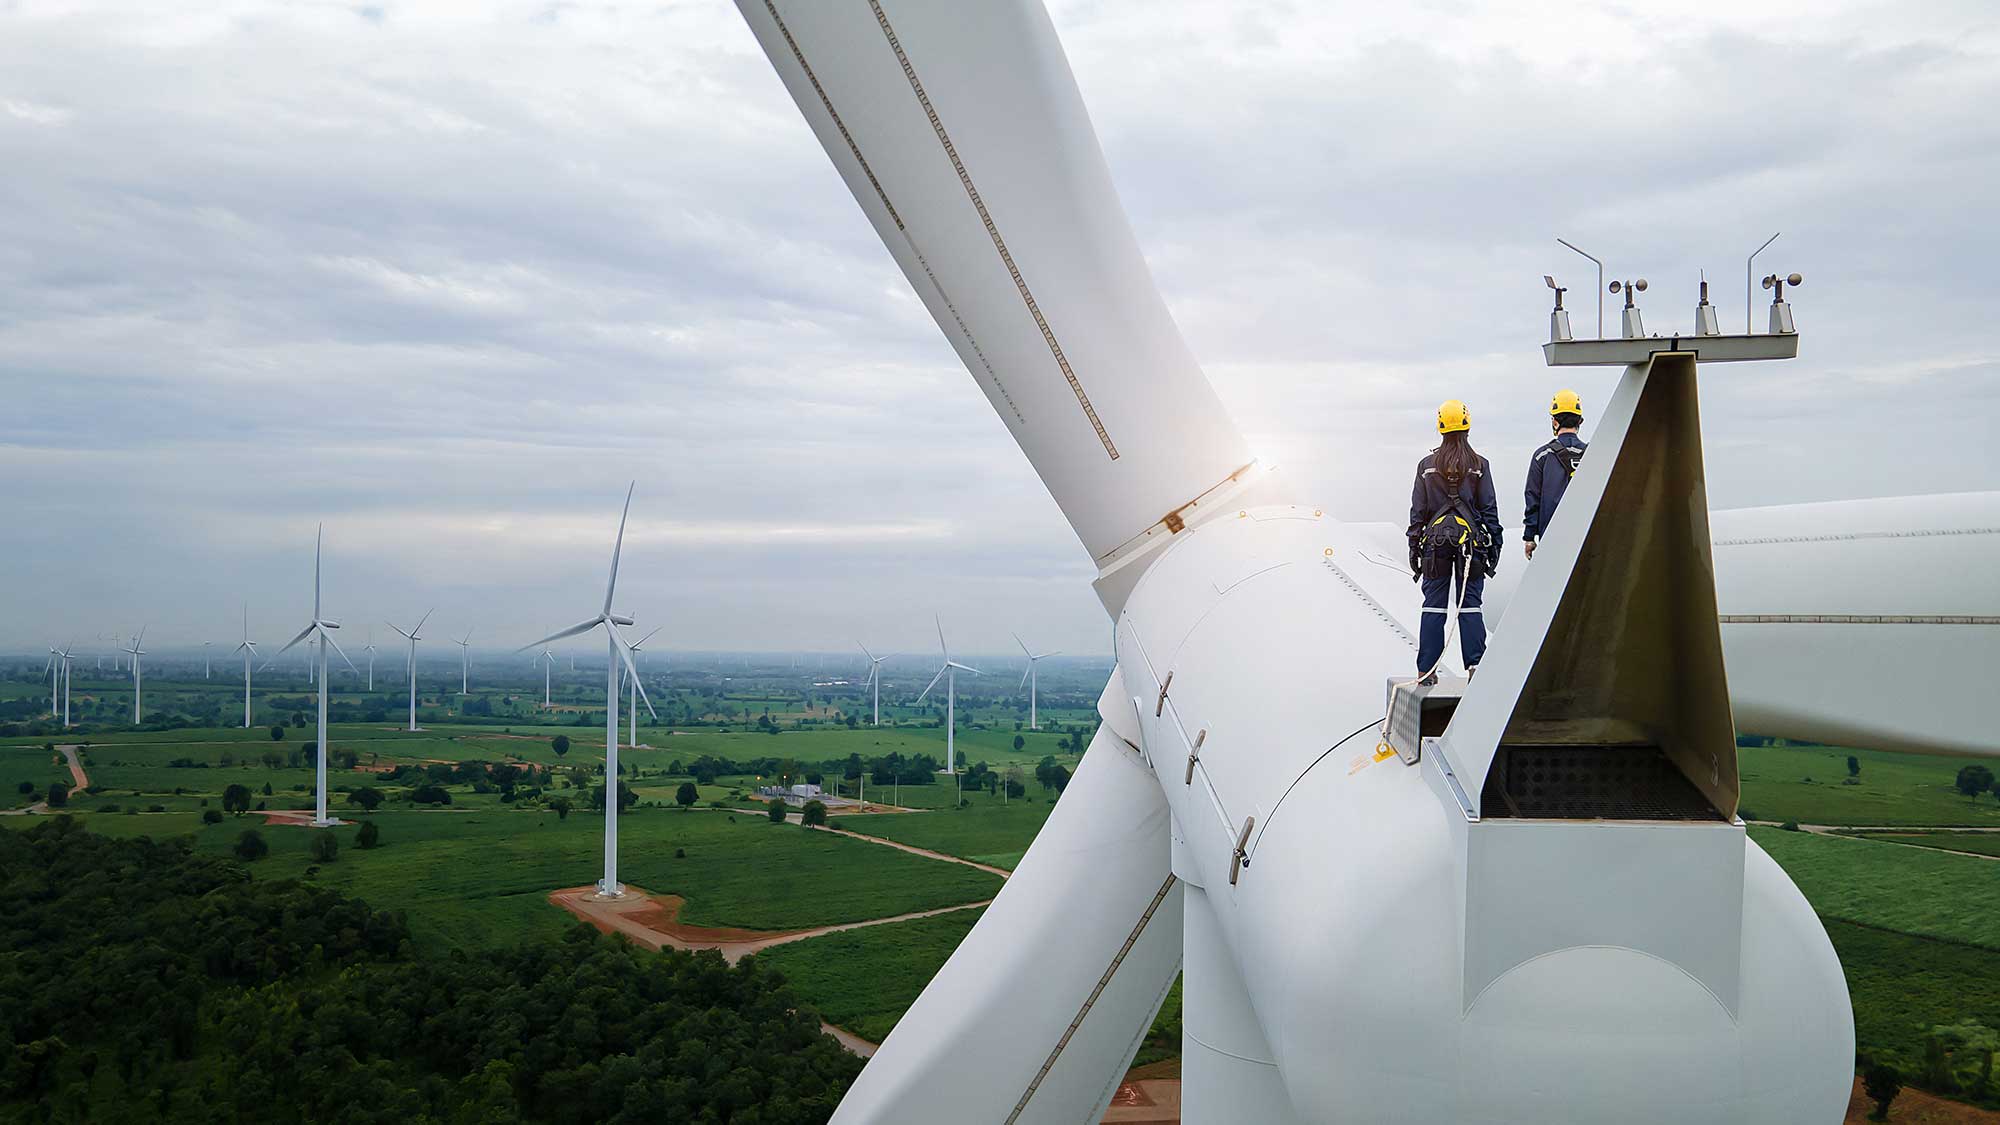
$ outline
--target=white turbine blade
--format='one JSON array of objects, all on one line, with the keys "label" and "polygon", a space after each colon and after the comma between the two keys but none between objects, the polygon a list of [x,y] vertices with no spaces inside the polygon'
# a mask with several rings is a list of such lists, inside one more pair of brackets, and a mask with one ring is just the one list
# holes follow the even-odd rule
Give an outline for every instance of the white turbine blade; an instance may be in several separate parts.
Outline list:
[{"label": "white turbine blade", "polygon": [[1014,638],[1026,657],[1027,655],[1031,662],[1034,658],[1032,653],[1018,635],[1017,633],[1009,633]]},{"label": "white turbine blade", "polygon": [[392,623],[384,622],[394,631],[407,639],[414,639],[411,631],[407,632]]},{"label": "white turbine blade", "polygon": [[949,662],[949,654],[941,624],[941,619],[934,614],[934,622],[935,622],[940,643],[941,652],[944,656],[947,662]]},{"label": "white turbine blade", "polygon": [[875,659],[870,651],[864,645],[857,642],[857,645],[871,663],[872,668]]},{"label": "white turbine blade", "polygon": [[598,617],[580,623],[518,648],[516,652],[527,650],[588,631],[605,622],[605,617]]},{"label": "white turbine blade", "polygon": [[248,642],[247,629],[247,601],[243,606],[243,641]]},{"label": "white turbine blade", "polygon": [[250,642],[246,639],[243,643],[239,644],[236,648],[232,650],[232,654],[236,652],[240,652],[251,647]]},{"label": "white turbine blade", "polygon": [[1026,686],[1033,667],[1033,659],[1031,658],[1027,667],[1025,668],[1017,688]]},{"label": "white turbine blade", "polygon": [[614,551],[603,609],[602,613],[607,617],[611,616],[620,555],[622,551],[622,539],[626,524],[633,492],[636,487],[636,480],[628,484],[628,493],[626,498],[614,547]]},{"label": "white turbine blade", "polygon": [[321,546],[323,539],[323,523],[316,530],[315,555],[314,596],[313,618],[316,622],[321,617]]},{"label": "white turbine blade", "polygon": [[1036,660],[1050,658],[1062,654],[1062,650],[1053,650],[1035,657]]},{"label": "white turbine blade", "polygon": [[475,629],[469,628],[466,634],[457,642],[464,646],[469,645],[469,639]]},{"label": "white turbine blade", "polygon": [[321,635],[325,640],[342,659],[354,673],[359,674],[359,670],[347,656],[330,634],[322,630]]},{"label": "white turbine blade", "polygon": [[413,639],[420,639],[419,634],[424,624],[435,611],[434,608],[427,611],[420,619],[416,626],[407,635]]},{"label": "white turbine blade", "polygon": [[147,626],[143,625],[138,634],[135,638],[133,644],[134,649],[139,648],[143,642],[143,636]]},{"label": "white turbine blade", "polygon": [[634,651],[640,650],[644,644],[660,631],[665,626],[659,626],[650,631],[636,642],[632,642],[629,647]]},{"label": "white turbine blade", "polygon": [[657,720],[657,714],[654,710],[644,689],[631,656],[631,648],[613,626],[606,626],[612,629],[612,634],[616,641],[618,650],[626,670],[630,674],[632,687],[637,691],[640,699],[645,705],[650,715]]},{"label": "white turbine blade", "polygon": [[924,690],[919,696],[917,702],[922,703],[930,690],[935,687],[938,682],[944,676],[946,669],[949,665],[940,668],[933,678]]},{"label": "white turbine blade", "polygon": [[883,241],[1043,480],[1093,559],[1101,560],[1249,467],[1254,458],[1172,322],[1133,236],[1052,23],[1040,4],[783,4],[738,0],[739,9]]},{"label": "white turbine blade", "polygon": [[950,661],[946,666],[956,668],[967,671],[973,674],[985,674],[980,670],[972,667],[955,661]]},{"label": "white turbine blade", "polygon": [[317,622],[308,625],[288,643],[267,658],[263,667],[267,667],[281,655],[304,640],[317,628]]}]

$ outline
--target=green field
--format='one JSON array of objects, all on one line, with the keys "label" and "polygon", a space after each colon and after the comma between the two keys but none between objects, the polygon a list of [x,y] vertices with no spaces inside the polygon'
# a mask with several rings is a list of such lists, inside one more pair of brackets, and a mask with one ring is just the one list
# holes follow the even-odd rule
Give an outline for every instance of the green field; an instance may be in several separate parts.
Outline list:
[{"label": "green field", "polygon": [[880,1043],[984,912],[970,909],[924,919],[841,932],[772,948],[755,956],[760,965],[780,971],[818,1007],[827,1020],[863,1038]]},{"label": "green field", "polygon": [[1929,833],[1869,833],[1864,838],[1873,841],[1894,843],[2000,857],[2000,833],[1933,832]]},{"label": "green field", "polygon": [[1824,836],[1765,828],[1751,828],[1751,835],[1787,871],[1820,915],[1826,917],[1918,935],[1987,946],[2000,951],[2000,903],[1994,896],[2000,885],[2000,871],[1989,860],[1871,842],[1864,838]]},{"label": "green field", "polygon": [[1003,806],[998,799],[982,792],[970,807],[953,813],[948,807],[936,812],[839,817],[834,826],[1012,870],[1055,807],[1047,798],[1017,799]]},{"label": "green field", "polygon": [[[1826,926],[1845,970],[1855,1017],[1857,1054],[1896,1064],[1907,1076],[1915,1074],[1934,1026],[1970,1023],[2000,1029],[2000,994],[1991,986],[2000,967],[2000,952],[1987,948],[1951,943],[1828,919]],[[1961,1068],[1969,1074],[1973,1064],[1968,1060]]]},{"label": "green field", "polygon": [[[695,924],[781,931],[867,919],[989,899],[1001,881],[989,874],[746,814],[644,810],[620,817],[621,878],[655,894],[675,894],[687,899],[681,918]],[[331,830],[342,843],[338,860],[320,867],[315,879],[385,909],[403,910],[420,940],[475,949],[509,944],[532,935],[559,935],[572,918],[545,900],[550,890],[589,883],[601,873],[603,820],[595,815],[496,810],[377,812],[383,846],[369,851],[353,846],[354,826]],[[291,826],[261,826],[253,816],[204,827],[193,814],[85,814],[80,817],[95,832],[162,837],[191,833],[202,850],[227,851],[245,828],[257,827],[271,847],[270,857],[249,866],[257,878],[298,877],[310,866],[305,849],[314,832]],[[28,827],[36,818],[8,817],[6,827]]]},{"label": "green field", "polygon": [[[1988,795],[1972,801],[1952,788],[1958,770],[1972,759],[1940,755],[1922,755],[1823,747],[1741,747],[1738,754],[1742,780],[1741,806],[1749,811],[1745,819],[1836,826],[2000,826],[2000,801]],[[1855,785],[1846,785],[1848,756],[1853,755],[1862,766]]]}]

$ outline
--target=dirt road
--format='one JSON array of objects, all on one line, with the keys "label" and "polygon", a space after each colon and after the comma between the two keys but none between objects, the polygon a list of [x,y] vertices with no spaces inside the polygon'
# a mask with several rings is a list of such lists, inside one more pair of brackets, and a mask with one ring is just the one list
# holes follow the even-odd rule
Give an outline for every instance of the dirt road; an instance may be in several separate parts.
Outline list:
[{"label": "dirt road", "polygon": [[731,965],[762,949],[833,933],[942,915],[988,905],[989,900],[848,923],[791,931],[767,931],[695,926],[677,921],[683,900],[673,895],[655,897],[628,883],[624,899],[615,902],[595,901],[595,885],[569,888],[550,893],[549,900],[604,932],[621,933],[648,949],[667,947],[685,950],[717,949]]}]

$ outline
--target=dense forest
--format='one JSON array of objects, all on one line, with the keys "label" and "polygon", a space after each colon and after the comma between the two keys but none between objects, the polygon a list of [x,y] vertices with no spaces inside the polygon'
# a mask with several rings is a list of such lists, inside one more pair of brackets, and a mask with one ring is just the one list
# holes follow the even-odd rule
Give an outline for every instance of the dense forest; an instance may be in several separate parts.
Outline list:
[{"label": "dense forest", "polygon": [[739,1125],[825,1121],[862,1064],[820,1033],[818,1018],[776,974],[726,965],[715,953],[646,952],[580,925],[563,940],[483,955],[432,954],[412,948],[401,917],[308,883],[253,880],[242,865],[170,842],[102,837],[60,816],[26,831],[0,831],[0,1121],[114,1122],[240,1120],[378,1122],[637,1121],[733,1122]]}]

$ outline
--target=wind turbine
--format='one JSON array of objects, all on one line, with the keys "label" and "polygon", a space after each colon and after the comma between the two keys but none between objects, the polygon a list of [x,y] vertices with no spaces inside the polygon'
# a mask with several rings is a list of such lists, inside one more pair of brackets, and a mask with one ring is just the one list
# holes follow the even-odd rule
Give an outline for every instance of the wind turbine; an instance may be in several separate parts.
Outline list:
[{"label": "wind turbine", "polygon": [[1037,707],[1038,678],[1038,660],[1061,654],[1059,649],[1038,655],[1032,653],[1017,634],[1012,634],[1029,661],[1021,681],[1022,685],[1030,686],[1031,710],[1029,729],[1034,730],[1038,729]]},{"label": "wind turbine", "polygon": [[367,657],[367,691],[372,693],[373,687],[373,669],[377,648],[372,642],[372,626],[370,626],[368,643],[363,647]]},{"label": "wind turbine", "polygon": [[942,630],[941,619],[936,619],[941,651],[943,655],[944,662],[938,672],[920,695],[917,702],[921,703],[941,677],[947,683],[947,773],[956,776],[955,753],[955,672],[961,669],[973,674],[983,674],[979,670],[951,660]]},{"label": "wind turbine", "polygon": [[472,634],[473,630],[469,627],[467,633],[455,642],[461,647],[462,683],[461,696],[469,695],[469,639]]},{"label": "wind turbine", "polygon": [[138,725],[141,721],[141,695],[143,683],[142,663],[140,659],[145,653],[141,647],[145,625],[141,629],[132,642],[124,651],[132,656],[131,670],[134,684],[134,703],[133,724]]},{"label": "wind turbine", "polygon": [[[629,745],[634,749],[638,748],[636,736],[636,713],[638,697],[636,691],[628,698],[629,724]],[[635,658],[644,646],[662,627],[656,627],[638,641],[627,643],[626,648]],[[635,661],[633,676],[636,683],[636,663]]]},{"label": "wind turbine", "polygon": [[72,654],[73,640],[64,646],[58,656],[61,666],[63,682],[62,699],[62,726],[66,729],[71,726],[71,686],[73,678],[73,659]]},{"label": "wind turbine", "polygon": [[628,489],[611,560],[610,573],[602,608],[594,617],[515,650],[524,651],[601,627],[606,631],[608,653],[606,730],[605,867],[597,892],[600,897],[615,899],[623,896],[623,888],[617,878],[617,815],[619,803],[616,718],[620,678],[620,659],[631,676],[634,689],[651,714],[657,716],[645,694],[634,664],[616,626],[633,624],[629,616],[615,614],[612,608],[623,534],[636,481]]},{"label": "wind turbine", "polygon": [[879,696],[880,678],[879,667],[887,658],[874,656],[866,647],[857,643],[869,661],[865,686],[871,691],[872,701],[872,725],[879,727]]},{"label": "wind turbine", "polygon": [[409,731],[417,731],[417,691],[415,667],[416,645],[421,638],[420,629],[434,610],[427,610],[414,627],[406,631],[397,626],[392,622],[388,623],[391,628],[409,641],[408,669],[409,709]]},{"label": "wind turbine", "polygon": [[211,642],[203,641],[202,645],[204,652],[204,679],[205,681],[211,678],[211,671],[210,650]]},{"label": "wind turbine", "polygon": [[244,720],[243,725],[246,730],[251,724],[251,695],[252,661],[258,644],[247,637],[247,602],[244,607],[243,633],[242,640],[235,651],[243,653],[244,669]]},{"label": "wind turbine", "polygon": [[551,672],[557,656],[545,646],[538,659],[544,672],[545,688],[544,710],[552,710],[551,681]]},{"label": "wind turbine", "polygon": [[[859,204],[1070,522],[1093,566],[1116,652],[1095,740],[1013,876],[844,1095],[835,1123],[975,1119],[1094,1120],[1176,973],[1205,1003],[1186,1007],[1184,1121],[1431,1120],[1837,1120],[1853,1087],[1854,1022],[1838,957],[1806,899],[1741,826],[1731,708],[1773,735],[1831,722],[1899,743],[1996,748],[1972,680],[1995,660],[1992,634],[1934,638],[1955,657],[1903,671],[1889,640],[1785,659],[1816,640],[1756,613],[1768,604],[1716,580],[1728,567],[1785,597],[1861,612],[1910,613],[1886,552],[1853,568],[1882,580],[1841,585],[1786,571],[1784,554],[1712,548],[1691,347],[1605,340],[1624,372],[1556,523],[1513,596],[1476,679],[1411,691],[1410,652],[1420,613],[1400,573],[1358,564],[1403,544],[1400,526],[1336,521],[1257,460],[1175,326],[1131,230],[1051,18],[1035,2],[736,0],[740,11]],[[1813,512],[1814,528],[1991,527],[2000,499],[1907,498]],[[1934,594],[1932,612],[1993,604],[1991,580]],[[940,1059],[981,1058],[970,1082],[938,1083]],[[1778,356],[1794,332],[1738,338]],[[1395,972],[1382,972],[1382,934],[1396,934]],[[1516,802],[1536,775],[1549,777],[1541,802]],[[1661,1073],[1719,1077],[1663,1084]]]},{"label": "wind turbine", "polygon": [[51,698],[50,713],[53,718],[58,712],[58,703],[61,673],[58,660],[59,650],[51,645],[48,650],[49,654],[48,660],[45,666],[44,674],[49,675],[51,680]]},{"label": "wind turbine", "polygon": [[330,646],[352,669],[358,671],[332,638],[331,631],[339,628],[339,623],[323,618],[321,607],[321,549],[322,529],[316,533],[313,608],[312,618],[299,634],[266,661],[266,665],[293,647],[315,636],[319,640],[316,665],[318,690],[316,780],[315,827],[327,827],[339,823],[327,816],[327,736],[328,714],[327,651]]}]

